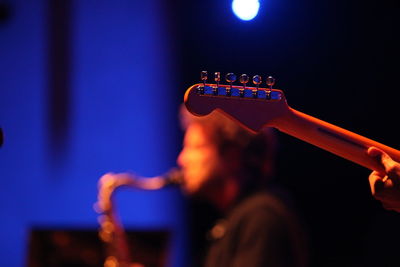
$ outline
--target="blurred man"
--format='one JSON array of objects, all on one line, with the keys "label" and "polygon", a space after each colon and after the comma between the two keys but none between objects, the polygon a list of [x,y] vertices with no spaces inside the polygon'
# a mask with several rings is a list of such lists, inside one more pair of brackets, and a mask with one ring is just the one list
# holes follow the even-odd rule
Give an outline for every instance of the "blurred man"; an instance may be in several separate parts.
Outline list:
[{"label": "blurred man", "polygon": [[244,130],[234,122],[217,112],[204,117],[194,117],[183,109],[182,120],[186,131],[182,150],[177,161],[183,172],[184,180],[183,188],[188,195],[206,200],[221,212],[223,219],[218,221],[210,231],[211,242],[203,265],[207,267],[237,267],[247,266],[252,267],[261,266],[284,267],[307,266],[307,251],[304,237],[295,217],[281,198],[272,184],[272,180],[274,169],[275,139],[272,131],[266,131],[261,134],[254,135]]}]

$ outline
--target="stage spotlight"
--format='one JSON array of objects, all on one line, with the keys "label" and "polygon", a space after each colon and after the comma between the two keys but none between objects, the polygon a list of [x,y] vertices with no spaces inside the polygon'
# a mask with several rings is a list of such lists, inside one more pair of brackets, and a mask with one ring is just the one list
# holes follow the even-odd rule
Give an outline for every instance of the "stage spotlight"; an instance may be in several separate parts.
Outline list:
[{"label": "stage spotlight", "polygon": [[232,3],[232,9],[234,13],[238,18],[242,20],[247,21],[254,19],[257,15],[259,10],[260,4],[258,0],[233,0]]}]

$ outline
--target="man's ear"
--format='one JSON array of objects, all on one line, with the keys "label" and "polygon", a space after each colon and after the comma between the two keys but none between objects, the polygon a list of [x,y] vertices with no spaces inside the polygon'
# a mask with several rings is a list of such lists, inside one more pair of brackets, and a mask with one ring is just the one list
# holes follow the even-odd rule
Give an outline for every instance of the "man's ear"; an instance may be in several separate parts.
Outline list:
[{"label": "man's ear", "polygon": [[242,166],[241,154],[237,148],[235,147],[229,147],[227,148],[226,148],[222,156],[224,161],[225,168],[227,168],[227,171],[232,172],[238,172]]}]

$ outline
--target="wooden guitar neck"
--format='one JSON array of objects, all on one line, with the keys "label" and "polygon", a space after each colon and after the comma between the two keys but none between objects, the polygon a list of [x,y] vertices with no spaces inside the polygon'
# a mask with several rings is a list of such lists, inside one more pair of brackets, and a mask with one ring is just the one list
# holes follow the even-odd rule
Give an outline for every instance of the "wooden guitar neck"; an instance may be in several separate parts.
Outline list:
[{"label": "wooden guitar neck", "polygon": [[383,172],[385,171],[381,163],[367,155],[368,148],[374,146],[386,152],[395,160],[400,161],[400,151],[352,132],[339,127],[303,113],[289,107],[287,113],[275,120],[272,126],[283,132],[344,158],[372,170]]}]

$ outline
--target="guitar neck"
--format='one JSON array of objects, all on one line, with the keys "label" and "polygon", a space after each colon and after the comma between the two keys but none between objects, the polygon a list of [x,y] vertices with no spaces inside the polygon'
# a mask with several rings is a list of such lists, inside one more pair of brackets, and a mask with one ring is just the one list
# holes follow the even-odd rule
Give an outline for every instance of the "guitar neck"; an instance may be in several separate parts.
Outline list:
[{"label": "guitar neck", "polygon": [[375,171],[384,172],[384,169],[381,163],[367,155],[368,148],[372,146],[376,147],[384,151],[392,157],[395,161],[400,161],[400,151],[387,146],[357,134],[303,113],[289,107],[286,114],[274,120],[270,125],[281,131],[332,153]]},{"label": "guitar neck", "polygon": [[242,86],[202,84],[195,84],[186,91],[184,99],[186,106],[191,113],[198,116],[204,116],[217,109],[228,115],[250,131],[257,132],[266,126],[274,127],[283,132],[328,151],[339,156],[372,170],[384,172],[384,168],[378,160],[370,157],[367,153],[368,148],[374,146],[384,151],[395,160],[400,162],[400,151],[344,129],[308,115],[293,109],[288,106],[284,93],[278,89],[255,88]]}]

